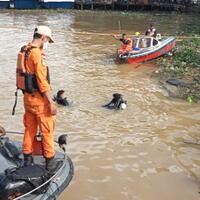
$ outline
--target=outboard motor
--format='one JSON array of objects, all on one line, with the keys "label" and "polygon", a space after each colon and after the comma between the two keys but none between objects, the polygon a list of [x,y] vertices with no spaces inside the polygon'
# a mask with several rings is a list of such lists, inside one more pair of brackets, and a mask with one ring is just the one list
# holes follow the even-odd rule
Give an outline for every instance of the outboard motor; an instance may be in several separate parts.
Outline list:
[{"label": "outboard motor", "polygon": [[113,109],[117,110],[122,109],[126,109],[127,105],[127,101],[123,100],[122,95],[123,94],[115,93],[113,94],[113,98],[110,103],[107,104],[102,107],[105,107],[109,109]]}]

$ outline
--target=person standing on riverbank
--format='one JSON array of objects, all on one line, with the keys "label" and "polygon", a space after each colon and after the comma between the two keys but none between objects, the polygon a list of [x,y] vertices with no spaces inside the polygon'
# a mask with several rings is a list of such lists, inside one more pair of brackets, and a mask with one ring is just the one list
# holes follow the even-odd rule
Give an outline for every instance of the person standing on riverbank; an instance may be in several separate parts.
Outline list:
[{"label": "person standing on riverbank", "polygon": [[35,77],[36,88],[33,93],[31,93],[25,90],[24,93],[24,107],[25,111],[24,118],[24,126],[25,128],[23,144],[24,166],[27,166],[33,164],[33,158],[32,154],[38,147],[34,146],[38,129],[40,130],[42,137],[41,143],[43,155],[46,160],[46,169],[50,171],[52,170],[55,164],[54,157],[55,153],[54,148],[54,132],[55,122],[56,108],[54,103],[50,95],[50,85],[48,75],[48,69],[44,62],[44,54],[43,50],[47,48],[48,43],[53,43],[52,33],[49,27],[45,26],[39,26],[35,29],[32,42],[25,46],[25,51],[24,49],[25,57],[24,64],[27,74],[31,76]]}]

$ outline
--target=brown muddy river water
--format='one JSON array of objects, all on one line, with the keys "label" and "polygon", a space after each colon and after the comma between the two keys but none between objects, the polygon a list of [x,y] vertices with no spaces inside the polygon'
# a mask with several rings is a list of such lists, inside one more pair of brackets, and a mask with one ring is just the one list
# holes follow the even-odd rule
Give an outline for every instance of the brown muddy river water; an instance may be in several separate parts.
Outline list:
[{"label": "brown muddy river water", "polygon": [[[199,188],[200,182],[200,145],[185,144],[185,141],[195,141],[200,139],[200,107],[196,104],[190,104],[185,101],[170,99],[155,80],[151,77],[151,73],[156,68],[151,64],[146,64],[136,68],[131,65],[118,65],[114,63],[115,51],[119,43],[106,33],[118,33],[118,21],[120,20],[123,31],[132,32],[139,31],[143,33],[150,22],[155,22],[160,33],[173,35],[177,32],[191,33],[199,25],[200,17],[196,15],[162,14],[139,13],[131,14],[113,12],[51,11],[0,11],[0,95],[0,108],[1,114],[0,123],[8,130],[23,131],[22,118],[23,114],[22,95],[19,100],[15,116],[11,116],[11,110],[14,102],[15,80],[15,70],[16,56],[19,48],[31,39],[33,28],[37,25],[49,25],[54,31],[55,44],[49,46],[47,54],[50,69],[53,94],[59,89],[65,89],[69,100],[73,102],[72,106],[68,108],[58,107],[57,122],[56,130],[57,134],[68,133],[69,137],[68,146],[68,153],[74,162],[75,174],[70,186],[66,189],[58,199],[63,200],[176,200],[200,200]],[[120,92],[128,102],[128,110],[118,111],[109,111],[100,106],[110,101],[113,92]],[[86,34],[86,32],[100,32],[106,35]]]}]

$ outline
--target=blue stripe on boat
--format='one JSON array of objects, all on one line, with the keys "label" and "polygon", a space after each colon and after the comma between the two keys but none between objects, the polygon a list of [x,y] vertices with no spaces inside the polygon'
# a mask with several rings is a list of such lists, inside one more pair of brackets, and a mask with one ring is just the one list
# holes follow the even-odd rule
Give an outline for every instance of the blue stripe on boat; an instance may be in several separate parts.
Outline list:
[{"label": "blue stripe on boat", "polygon": [[0,9],[5,8],[9,8],[10,4],[9,0],[5,0],[7,1],[3,0],[5,1],[0,0]]},{"label": "blue stripe on boat", "polygon": [[39,7],[39,5],[38,0],[15,0],[14,3],[15,8],[18,9],[34,9]]},{"label": "blue stripe on boat", "polygon": [[66,9],[70,9],[74,8],[74,2],[68,1],[64,2],[42,2],[40,3],[42,8],[55,9],[59,8]]}]

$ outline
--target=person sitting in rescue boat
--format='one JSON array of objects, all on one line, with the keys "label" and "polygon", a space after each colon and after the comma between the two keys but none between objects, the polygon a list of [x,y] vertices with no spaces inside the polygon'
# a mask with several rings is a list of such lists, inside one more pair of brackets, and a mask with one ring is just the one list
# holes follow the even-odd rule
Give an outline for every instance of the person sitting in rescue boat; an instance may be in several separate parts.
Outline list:
[{"label": "person sitting in rescue boat", "polygon": [[117,35],[113,35],[114,38],[122,42],[122,44],[120,48],[118,50],[118,55],[127,53],[132,50],[133,44],[133,40],[130,38],[128,38],[127,34],[123,33],[121,38],[117,38],[119,37]]},{"label": "person sitting in rescue boat", "polygon": [[115,39],[116,39],[122,42],[122,43],[126,45],[130,43],[129,39],[130,41],[130,38],[128,38],[126,33],[123,33],[121,37],[122,38],[118,38],[118,35],[113,35]]},{"label": "person sitting in rescue boat", "polygon": [[113,95],[113,99],[107,104],[102,107],[105,107],[109,109],[113,109],[117,110],[122,109],[126,109],[127,105],[127,101],[123,100],[122,95],[123,94],[115,93]]},{"label": "person sitting in rescue boat", "polygon": [[150,24],[150,26],[148,30],[146,31],[145,35],[148,36],[155,37],[155,39],[157,35],[157,31],[153,24]]},{"label": "person sitting in rescue boat", "polygon": [[133,36],[133,40],[140,38],[141,35],[140,32],[135,32],[135,34]]},{"label": "person sitting in rescue boat", "polygon": [[[141,38],[140,37],[140,32],[135,32],[135,35],[133,35],[133,49],[134,51],[138,51],[141,49],[139,47],[135,47],[135,46],[137,43],[137,39]],[[135,44],[135,45],[134,46],[134,44]]]},{"label": "person sitting in rescue boat", "polygon": [[65,97],[64,93],[66,92],[64,90],[60,90],[58,91],[56,97],[55,95],[53,100],[56,102],[57,102],[57,104],[64,106],[69,106],[69,101],[68,103],[67,97]]}]

